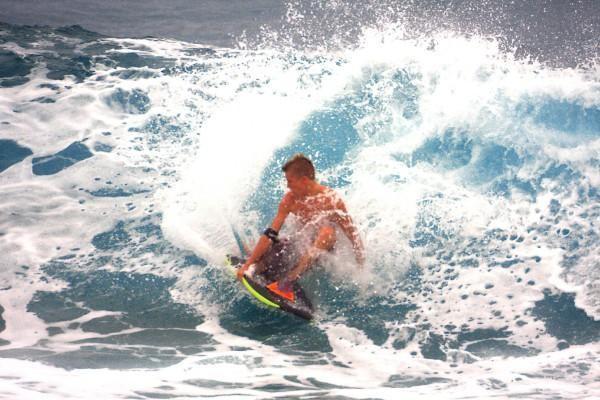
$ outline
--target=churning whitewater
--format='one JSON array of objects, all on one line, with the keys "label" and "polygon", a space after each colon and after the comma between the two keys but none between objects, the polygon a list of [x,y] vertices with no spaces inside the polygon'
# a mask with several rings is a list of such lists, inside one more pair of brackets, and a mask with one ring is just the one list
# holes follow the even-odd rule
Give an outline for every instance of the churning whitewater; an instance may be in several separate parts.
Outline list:
[{"label": "churning whitewater", "polygon": [[[356,47],[302,50],[276,46],[224,49],[165,39],[113,39],[77,27],[53,28],[0,25],[0,399],[179,398],[213,396],[232,398],[383,398],[592,398],[600,395],[600,70],[595,66],[560,68],[516,58],[492,38],[445,33],[410,38],[398,25],[363,31]],[[362,235],[367,253],[366,269],[358,270],[346,241],[301,279],[317,310],[313,324],[260,305],[247,294],[223,266],[225,254],[237,251],[234,229],[252,244],[273,217],[285,187],[280,165],[298,151],[314,160],[320,181],[340,191]]]}]

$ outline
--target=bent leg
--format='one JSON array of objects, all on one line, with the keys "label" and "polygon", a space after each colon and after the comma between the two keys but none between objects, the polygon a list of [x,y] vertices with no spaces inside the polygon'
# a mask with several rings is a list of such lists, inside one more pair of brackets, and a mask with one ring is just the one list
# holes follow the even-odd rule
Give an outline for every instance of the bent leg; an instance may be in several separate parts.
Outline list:
[{"label": "bent leg", "polygon": [[314,242],[310,249],[304,254],[300,258],[297,264],[287,276],[287,281],[294,281],[301,276],[323,252],[331,250],[335,244],[336,240],[336,230],[331,226],[325,226],[320,229]]},{"label": "bent leg", "polygon": [[267,251],[256,263],[254,269],[254,273],[257,275],[261,275],[268,281],[273,281],[278,280],[286,274],[296,261],[290,260],[294,257],[293,253],[294,251],[292,245],[288,239],[286,238],[276,243],[272,243],[270,247]]}]

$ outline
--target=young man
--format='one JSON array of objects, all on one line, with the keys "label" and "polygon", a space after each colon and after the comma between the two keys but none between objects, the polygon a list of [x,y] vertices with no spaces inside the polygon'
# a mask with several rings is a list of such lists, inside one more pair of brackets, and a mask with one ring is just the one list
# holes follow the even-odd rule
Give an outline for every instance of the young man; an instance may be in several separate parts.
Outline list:
[{"label": "young man", "polygon": [[[295,154],[283,167],[288,189],[279,206],[278,211],[270,227],[266,229],[256,245],[251,255],[237,273],[238,279],[241,279],[250,266],[256,264],[254,273],[260,273],[273,266],[263,258],[272,258],[273,249],[279,252],[296,252],[297,256],[292,262],[294,266],[277,281],[268,286],[270,290],[287,298],[294,298],[290,295],[294,283],[312,264],[322,253],[332,250],[336,242],[336,225],[350,239],[357,262],[361,267],[364,263],[364,248],[358,232],[353,223],[342,200],[334,190],[318,183],[315,179],[315,170],[311,161],[302,154]],[[278,237],[278,233],[289,214],[295,215],[299,228],[295,235],[282,246]]]}]

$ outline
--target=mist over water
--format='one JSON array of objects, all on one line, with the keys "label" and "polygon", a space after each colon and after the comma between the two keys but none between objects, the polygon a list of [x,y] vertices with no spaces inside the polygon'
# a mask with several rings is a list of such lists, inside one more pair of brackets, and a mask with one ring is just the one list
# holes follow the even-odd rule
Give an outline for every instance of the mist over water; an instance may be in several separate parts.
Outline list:
[{"label": "mist over water", "polygon": [[[0,397],[7,398],[153,398],[180,398],[192,396],[335,398],[465,398],[593,398],[599,396],[600,284],[599,272],[600,92],[597,46],[598,14],[590,2],[552,3],[534,13],[522,3],[486,3],[478,10],[469,2],[344,3],[286,2],[281,18],[235,34],[228,48],[224,39],[180,41],[156,28],[158,38],[111,37],[109,29],[97,34],[80,26],[48,27],[0,23]],[[287,158],[300,150],[314,160],[320,181],[340,191],[367,247],[367,268],[358,270],[344,237],[335,252],[322,259],[301,281],[317,309],[316,321],[309,324],[290,315],[263,308],[244,292],[223,265],[225,254],[238,251],[233,230],[252,243],[272,219],[285,187],[280,167]],[[549,35],[566,27],[560,40]],[[525,34],[524,19],[535,33]],[[132,18],[131,30],[143,28]]]},{"label": "mist over water", "polygon": [[236,1],[196,0],[175,0],[170,2],[131,0],[126,2],[110,0],[101,2],[74,0],[57,0],[50,2],[40,2],[35,0],[5,1],[0,11],[0,21],[15,24],[62,26],[79,25],[89,30],[113,37],[131,38],[149,37],[166,38],[202,44],[229,47],[266,45],[271,48],[291,45],[296,48],[334,48],[352,46],[360,42],[362,31],[366,28],[379,29],[390,23],[398,23],[409,37],[426,37],[440,32],[449,31],[465,35],[481,35],[497,38],[504,49],[521,58],[532,58],[555,66],[570,67],[585,64],[597,57],[599,51],[597,38],[600,33],[600,14],[595,0],[541,0],[534,3],[523,0],[510,1],[488,0],[411,0],[395,1],[389,0],[341,1],[301,0],[286,1],[270,0]]}]

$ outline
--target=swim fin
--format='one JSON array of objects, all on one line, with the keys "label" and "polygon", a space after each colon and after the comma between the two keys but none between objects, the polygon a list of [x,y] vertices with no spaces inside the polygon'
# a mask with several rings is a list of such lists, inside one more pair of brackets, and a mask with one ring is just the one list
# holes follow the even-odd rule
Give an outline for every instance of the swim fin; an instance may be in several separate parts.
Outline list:
[{"label": "swim fin", "polygon": [[[290,301],[294,302],[295,300],[295,295],[293,289],[281,288],[279,287],[279,283],[280,282],[276,281],[268,285],[266,287],[274,293]],[[283,289],[288,289],[286,290]]]}]

